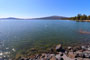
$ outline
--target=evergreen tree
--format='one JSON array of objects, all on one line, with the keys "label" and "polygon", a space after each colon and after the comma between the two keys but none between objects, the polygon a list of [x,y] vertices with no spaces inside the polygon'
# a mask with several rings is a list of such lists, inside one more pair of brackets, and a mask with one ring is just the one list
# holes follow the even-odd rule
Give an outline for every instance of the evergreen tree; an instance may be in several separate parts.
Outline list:
[{"label": "evergreen tree", "polygon": [[82,19],[83,20],[87,20],[87,15],[83,14]]},{"label": "evergreen tree", "polygon": [[80,20],[81,14],[78,14],[76,20]]},{"label": "evergreen tree", "polygon": [[90,20],[90,14],[87,18],[87,20]]},{"label": "evergreen tree", "polygon": [[88,16],[84,14],[83,15],[79,14],[77,16],[69,18],[72,20],[90,20],[90,15]]}]

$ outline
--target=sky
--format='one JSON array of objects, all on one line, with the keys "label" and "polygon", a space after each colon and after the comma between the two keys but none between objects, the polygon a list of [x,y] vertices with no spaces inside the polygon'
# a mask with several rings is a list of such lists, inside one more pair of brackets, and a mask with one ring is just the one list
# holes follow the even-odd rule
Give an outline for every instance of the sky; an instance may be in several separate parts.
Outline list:
[{"label": "sky", "polygon": [[69,17],[77,15],[79,13],[81,14],[85,14],[90,15],[90,0],[0,0],[0,18],[9,17],[25,18],[33,18],[42,17],[55,15]]}]

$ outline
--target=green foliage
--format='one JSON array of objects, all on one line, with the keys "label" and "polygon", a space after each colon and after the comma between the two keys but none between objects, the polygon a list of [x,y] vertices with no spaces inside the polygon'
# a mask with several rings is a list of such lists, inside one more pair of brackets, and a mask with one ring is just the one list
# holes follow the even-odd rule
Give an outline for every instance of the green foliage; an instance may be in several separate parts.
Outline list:
[{"label": "green foliage", "polygon": [[76,18],[76,20],[80,20],[81,16],[81,14],[78,14]]},{"label": "green foliage", "polygon": [[90,14],[87,18],[87,20],[90,20]]},{"label": "green foliage", "polygon": [[86,20],[90,20],[90,15],[88,16],[84,14],[83,15],[79,14],[77,16],[69,18],[71,20],[80,20],[81,21]]}]

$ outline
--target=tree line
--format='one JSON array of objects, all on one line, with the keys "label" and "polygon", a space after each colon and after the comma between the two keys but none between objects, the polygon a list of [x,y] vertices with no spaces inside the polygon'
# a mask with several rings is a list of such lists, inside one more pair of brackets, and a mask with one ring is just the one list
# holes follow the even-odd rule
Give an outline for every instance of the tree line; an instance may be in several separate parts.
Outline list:
[{"label": "tree line", "polygon": [[90,15],[88,15],[88,16],[84,14],[82,15],[83,14],[78,14],[78,15],[74,17],[71,17],[68,19],[73,20],[90,20]]}]

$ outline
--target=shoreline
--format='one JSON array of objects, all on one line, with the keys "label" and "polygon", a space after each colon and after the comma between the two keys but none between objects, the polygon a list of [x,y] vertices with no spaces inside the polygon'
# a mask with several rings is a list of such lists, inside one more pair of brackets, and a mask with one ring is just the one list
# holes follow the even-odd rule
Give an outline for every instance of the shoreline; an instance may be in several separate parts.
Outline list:
[{"label": "shoreline", "polygon": [[84,22],[90,22],[90,20],[84,20]]},{"label": "shoreline", "polygon": [[73,20],[71,21],[83,22],[90,22],[90,20]]},{"label": "shoreline", "polygon": [[45,21],[50,20],[67,20],[72,21],[83,22],[90,22],[90,20],[77,20],[65,19],[0,19],[1,21],[4,20],[47,20]]},{"label": "shoreline", "polygon": [[22,60],[23,58],[23,60],[27,59],[38,60],[49,60],[47,59],[52,60],[61,60],[59,59],[68,60],[89,60],[90,58],[90,43],[89,45],[85,45],[74,47],[69,46],[65,49],[63,48],[61,44],[60,44],[56,46],[56,48],[50,50],[50,52],[39,54],[33,55],[26,57],[21,57],[20,60]]}]

